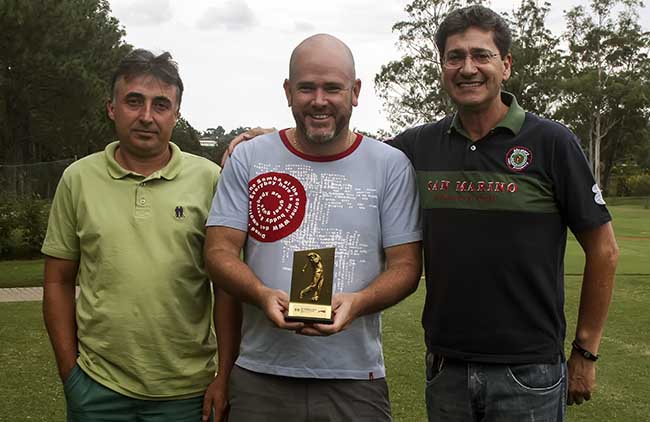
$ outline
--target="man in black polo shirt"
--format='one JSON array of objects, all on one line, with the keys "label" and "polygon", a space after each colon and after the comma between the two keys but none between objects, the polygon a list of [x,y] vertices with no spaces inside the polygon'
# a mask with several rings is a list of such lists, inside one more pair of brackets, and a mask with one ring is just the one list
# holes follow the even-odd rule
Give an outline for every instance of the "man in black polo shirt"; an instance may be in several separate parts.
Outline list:
[{"label": "man in black polo shirt", "polygon": [[[396,137],[392,143],[407,154],[417,171],[424,221],[427,296],[423,316],[427,349],[427,408],[430,421],[564,421],[568,386],[568,404],[588,401],[595,384],[595,362],[610,301],[618,252],[608,212],[575,135],[562,125],[523,111],[512,94],[501,91],[501,84],[511,73],[510,32],[504,20],[488,8],[472,6],[451,12],[437,30],[436,41],[442,60],[442,84],[457,107],[457,113],[440,121],[411,129]],[[564,365],[564,340],[565,336],[563,264],[568,226],[584,250],[586,259],[577,328],[568,365]]]}]

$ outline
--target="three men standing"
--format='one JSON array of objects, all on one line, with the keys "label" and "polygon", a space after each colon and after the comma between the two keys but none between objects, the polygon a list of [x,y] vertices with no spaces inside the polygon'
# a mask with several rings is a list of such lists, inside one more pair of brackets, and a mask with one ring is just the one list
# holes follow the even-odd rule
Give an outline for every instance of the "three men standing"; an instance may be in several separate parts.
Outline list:
[{"label": "three men standing", "polygon": [[[411,159],[418,179],[403,154],[349,131],[349,120],[360,91],[350,50],[337,39],[322,34],[307,39],[293,51],[285,92],[297,126],[252,140],[236,150],[223,174],[207,223],[206,264],[214,282],[244,303],[239,356],[232,374],[229,393],[233,420],[293,420],[318,415],[340,420],[391,420],[382,355],[379,312],[415,290],[420,271],[417,187],[423,212],[427,294],[422,318],[427,346],[427,409],[430,421],[564,421],[566,399],[577,404],[589,399],[595,384],[595,363],[611,296],[618,252],[609,215],[575,136],[564,126],[525,112],[500,85],[511,76],[510,32],[504,20],[489,9],[475,5],[451,12],[436,31],[436,43],[441,55],[443,85],[458,109],[453,116],[403,132],[391,142]],[[68,168],[56,195],[46,242],[45,316],[73,416],[78,378],[91,383],[99,402],[113,400],[197,399],[212,381],[207,398],[224,407],[225,382],[239,345],[239,310],[231,297],[217,289],[218,328],[222,373],[212,383],[214,343],[209,333],[209,285],[201,265],[202,226],[217,176],[216,167],[180,152],[168,143],[183,87],[156,73],[136,71],[116,75],[115,94],[109,108],[120,141]],[[336,246],[332,325],[286,322],[293,253]],[[586,255],[578,322],[567,372],[563,350],[565,337],[563,263],[568,228],[575,234]],[[74,278],[82,288],[74,319]]]}]

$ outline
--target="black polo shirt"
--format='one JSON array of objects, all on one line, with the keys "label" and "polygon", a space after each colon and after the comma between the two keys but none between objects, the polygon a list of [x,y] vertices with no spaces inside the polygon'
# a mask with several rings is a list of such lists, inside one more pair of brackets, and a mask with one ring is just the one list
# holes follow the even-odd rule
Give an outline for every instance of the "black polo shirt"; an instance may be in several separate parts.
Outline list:
[{"label": "black polo shirt", "polygon": [[502,93],[502,101],[510,108],[505,118],[482,139],[472,142],[456,115],[408,130],[396,137],[392,143],[408,156],[416,169],[423,215],[426,283],[427,287],[426,300],[422,318],[428,350],[450,357],[471,361],[503,363],[552,362],[562,355],[565,332],[563,264],[568,226],[575,233],[599,226],[611,220],[577,139],[565,126],[524,111],[511,94]]}]

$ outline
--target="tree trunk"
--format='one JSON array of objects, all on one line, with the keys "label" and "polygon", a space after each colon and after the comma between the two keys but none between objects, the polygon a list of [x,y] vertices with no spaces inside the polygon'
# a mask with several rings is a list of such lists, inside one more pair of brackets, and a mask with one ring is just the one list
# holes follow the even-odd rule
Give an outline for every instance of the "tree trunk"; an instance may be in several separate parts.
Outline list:
[{"label": "tree trunk", "polygon": [[594,143],[594,150],[593,167],[594,175],[596,183],[600,186],[601,176],[601,165],[600,161],[601,145],[602,138],[601,135],[601,115],[599,111],[596,116],[595,126]]}]

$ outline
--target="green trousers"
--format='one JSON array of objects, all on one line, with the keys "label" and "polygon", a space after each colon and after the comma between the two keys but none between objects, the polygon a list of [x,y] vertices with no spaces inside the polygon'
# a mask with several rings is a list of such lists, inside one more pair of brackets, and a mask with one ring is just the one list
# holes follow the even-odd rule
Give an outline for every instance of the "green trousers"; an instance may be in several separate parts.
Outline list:
[{"label": "green trousers", "polygon": [[79,366],[75,366],[63,385],[67,404],[67,422],[201,422],[203,396],[186,399],[172,400],[141,400],[128,397],[107,388],[95,381],[82,371]]}]

